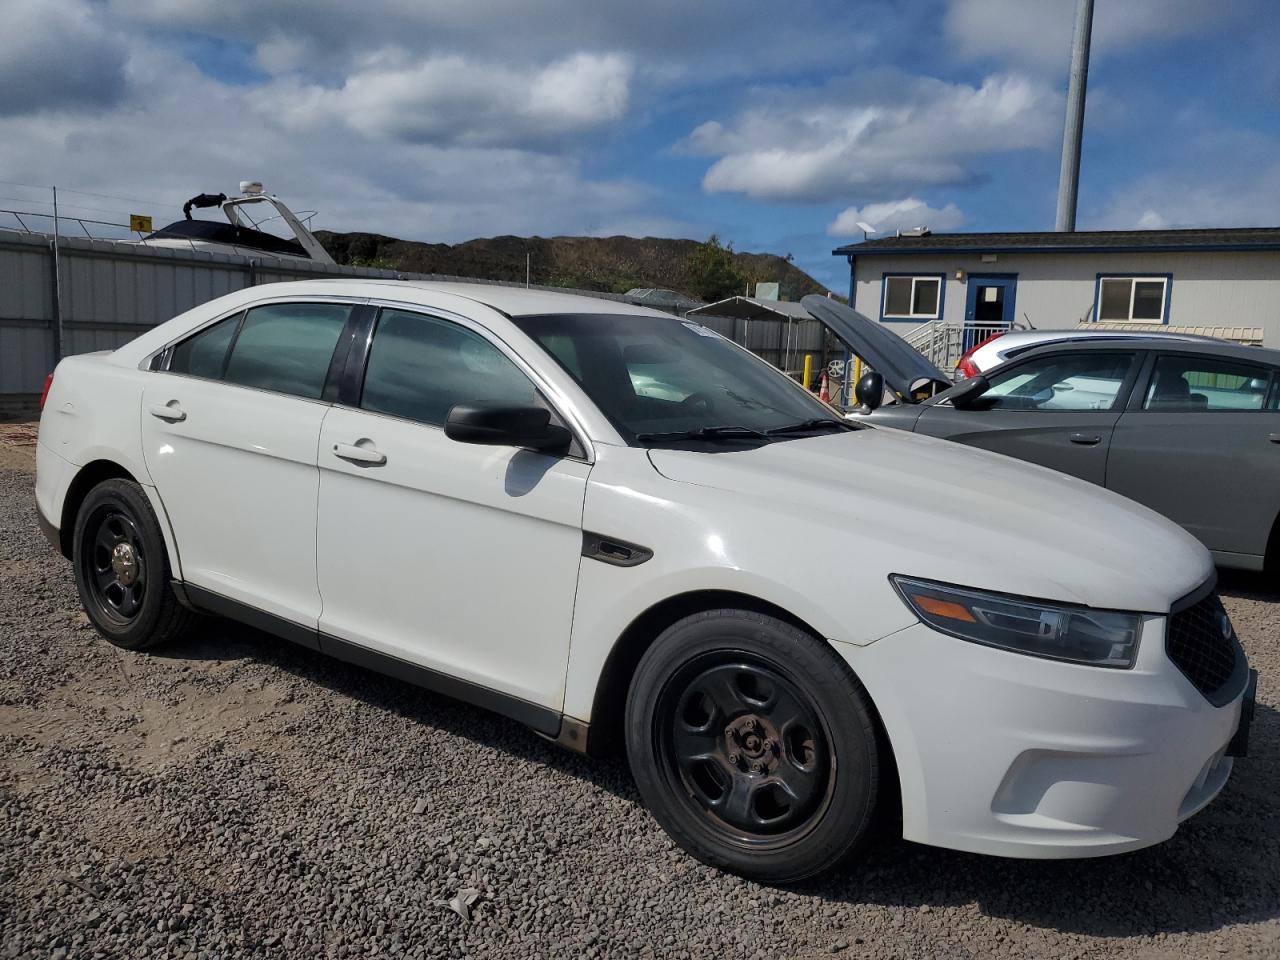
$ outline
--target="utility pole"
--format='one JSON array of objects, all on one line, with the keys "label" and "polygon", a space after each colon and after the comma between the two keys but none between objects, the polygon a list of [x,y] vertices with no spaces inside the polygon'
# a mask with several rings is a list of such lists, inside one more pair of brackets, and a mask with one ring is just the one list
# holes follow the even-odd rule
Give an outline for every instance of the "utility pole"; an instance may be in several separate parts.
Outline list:
[{"label": "utility pole", "polygon": [[1094,4],[1093,0],[1078,0],[1074,30],[1063,140],[1055,229],[1058,233],[1075,231],[1082,140]]},{"label": "utility pole", "polygon": [[53,358],[55,367],[63,357],[65,351],[64,330],[62,315],[60,271],[60,238],[57,193],[56,185],[52,187],[53,225],[52,253],[53,257],[53,300],[52,304],[53,320]]}]

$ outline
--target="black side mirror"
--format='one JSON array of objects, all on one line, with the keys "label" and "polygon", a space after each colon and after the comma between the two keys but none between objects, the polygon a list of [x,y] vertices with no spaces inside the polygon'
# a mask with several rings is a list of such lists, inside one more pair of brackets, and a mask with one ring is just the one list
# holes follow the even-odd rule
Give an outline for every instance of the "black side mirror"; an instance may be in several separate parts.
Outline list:
[{"label": "black side mirror", "polygon": [[956,409],[964,409],[970,406],[983,394],[989,389],[990,384],[985,376],[978,376],[963,381],[942,394]]},{"label": "black side mirror", "polygon": [[883,403],[884,385],[883,375],[875,371],[868,371],[855,383],[855,398],[860,406],[869,412],[878,408]]},{"label": "black side mirror", "polygon": [[553,455],[565,455],[572,444],[572,434],[566,427],[550,422],[550,411],[544,407],[533,405],[524,406],[487,404],[457,404],[450,409],[444,429],[447,437],[458,442],[488,445],[521,447]]}]

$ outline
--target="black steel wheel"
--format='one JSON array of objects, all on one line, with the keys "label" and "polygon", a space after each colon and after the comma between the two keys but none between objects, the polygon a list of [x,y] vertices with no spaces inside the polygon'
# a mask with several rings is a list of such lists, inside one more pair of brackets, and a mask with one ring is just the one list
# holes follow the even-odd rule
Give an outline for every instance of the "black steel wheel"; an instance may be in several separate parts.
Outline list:
[{"label": "black steel wheel", "polygon": [[86,520],[86,534],[92,538],[92,544],[82,552],[82,560],[87,566],[85,573],[91,596],[101,615],[123,624],[130,622],[142,612],[144,595],[147,588],[147,554],[141,535],[133,521],[114,504],[103,503]]},{"label": "black steel wheel", "polygon": [[632,771],[647,806],[674,840],[703,862],[764,882],[790,883],[823,871],[845,859],[869,837],[876,810],[881,766],[874,709],[862,686],[828,644],[783,621],[752,611],[721,609],[689,616],[663,632],[641,658],[627,700],[627,746]]},{"label": "black steel wheel", "polygon": [[192,615],[180,605],[170,584],[171,572],[160,527],[143,489],[129,480],[112,479],[95,486],[84,499],[76,516],[73,540],[73,563],[77,587],[85,612],[97,630],[112,643],[127,649],[141,649],[165,641],[185,628]]},{"label": "black steel wheel", "polygon": [[804,694],[782,672],[766,661],[728,651],[703,655],[682,667],[665,687],[657,709],[662,722],[657,749],[667,776],[678,782],[727,835],[748,842],[773,840],[806,826],[819,806],[828,799],[830,749],[822,722]]}]

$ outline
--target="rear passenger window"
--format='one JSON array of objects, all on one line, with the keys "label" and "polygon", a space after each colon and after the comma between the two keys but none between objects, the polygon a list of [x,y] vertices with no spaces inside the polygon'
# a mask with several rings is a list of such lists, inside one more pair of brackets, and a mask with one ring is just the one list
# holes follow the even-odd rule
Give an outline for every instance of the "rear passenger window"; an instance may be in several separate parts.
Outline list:
[{"label": "rear passenger window", "polygon": [[370,349],[360,407],[364,409],[433,425],[444,425],[451,407],[460,403],[500,403],[518,405],[541,403],[532,383],[515,364],[486,339],[458,325],[419,314],[385,309],[380,316]]},{"label": "rear passenger window", "polygon": [[1155,411],[1247,411],[1264,409],[1270,381],[1269,369],[1237,361],[1200,357],[1161,356],[1156,362],[1144,403],[1144,409]]},{"label": "rear passenger window", "polygon": [[333,353],[352,308],[345,304],[278,304],[258,307],[248,311],[232,347],[223,379],[230,383],[314,399],[321,397]]},{"label": "rear passenger window", "polygon": [[226,355],[242,317],[242,313],[220,321],[205,329],[174,347],[167,368],[169,372],[211,379],[221,378]]}]

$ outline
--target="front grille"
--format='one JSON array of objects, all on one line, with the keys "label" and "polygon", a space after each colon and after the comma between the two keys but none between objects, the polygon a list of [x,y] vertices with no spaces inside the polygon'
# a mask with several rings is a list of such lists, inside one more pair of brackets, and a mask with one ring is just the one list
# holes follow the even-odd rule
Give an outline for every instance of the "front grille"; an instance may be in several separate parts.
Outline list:
[{"label": "front grille", "polygon": [[1212,702],[1219,705],[1231,699],[1228,685],[1235,674],[1239,655],[1237,639],[1229,618],[1217,594],[1211,593],[1192,605],[1169,616],[1166,644],[1168,655],[1194,686]]}]

